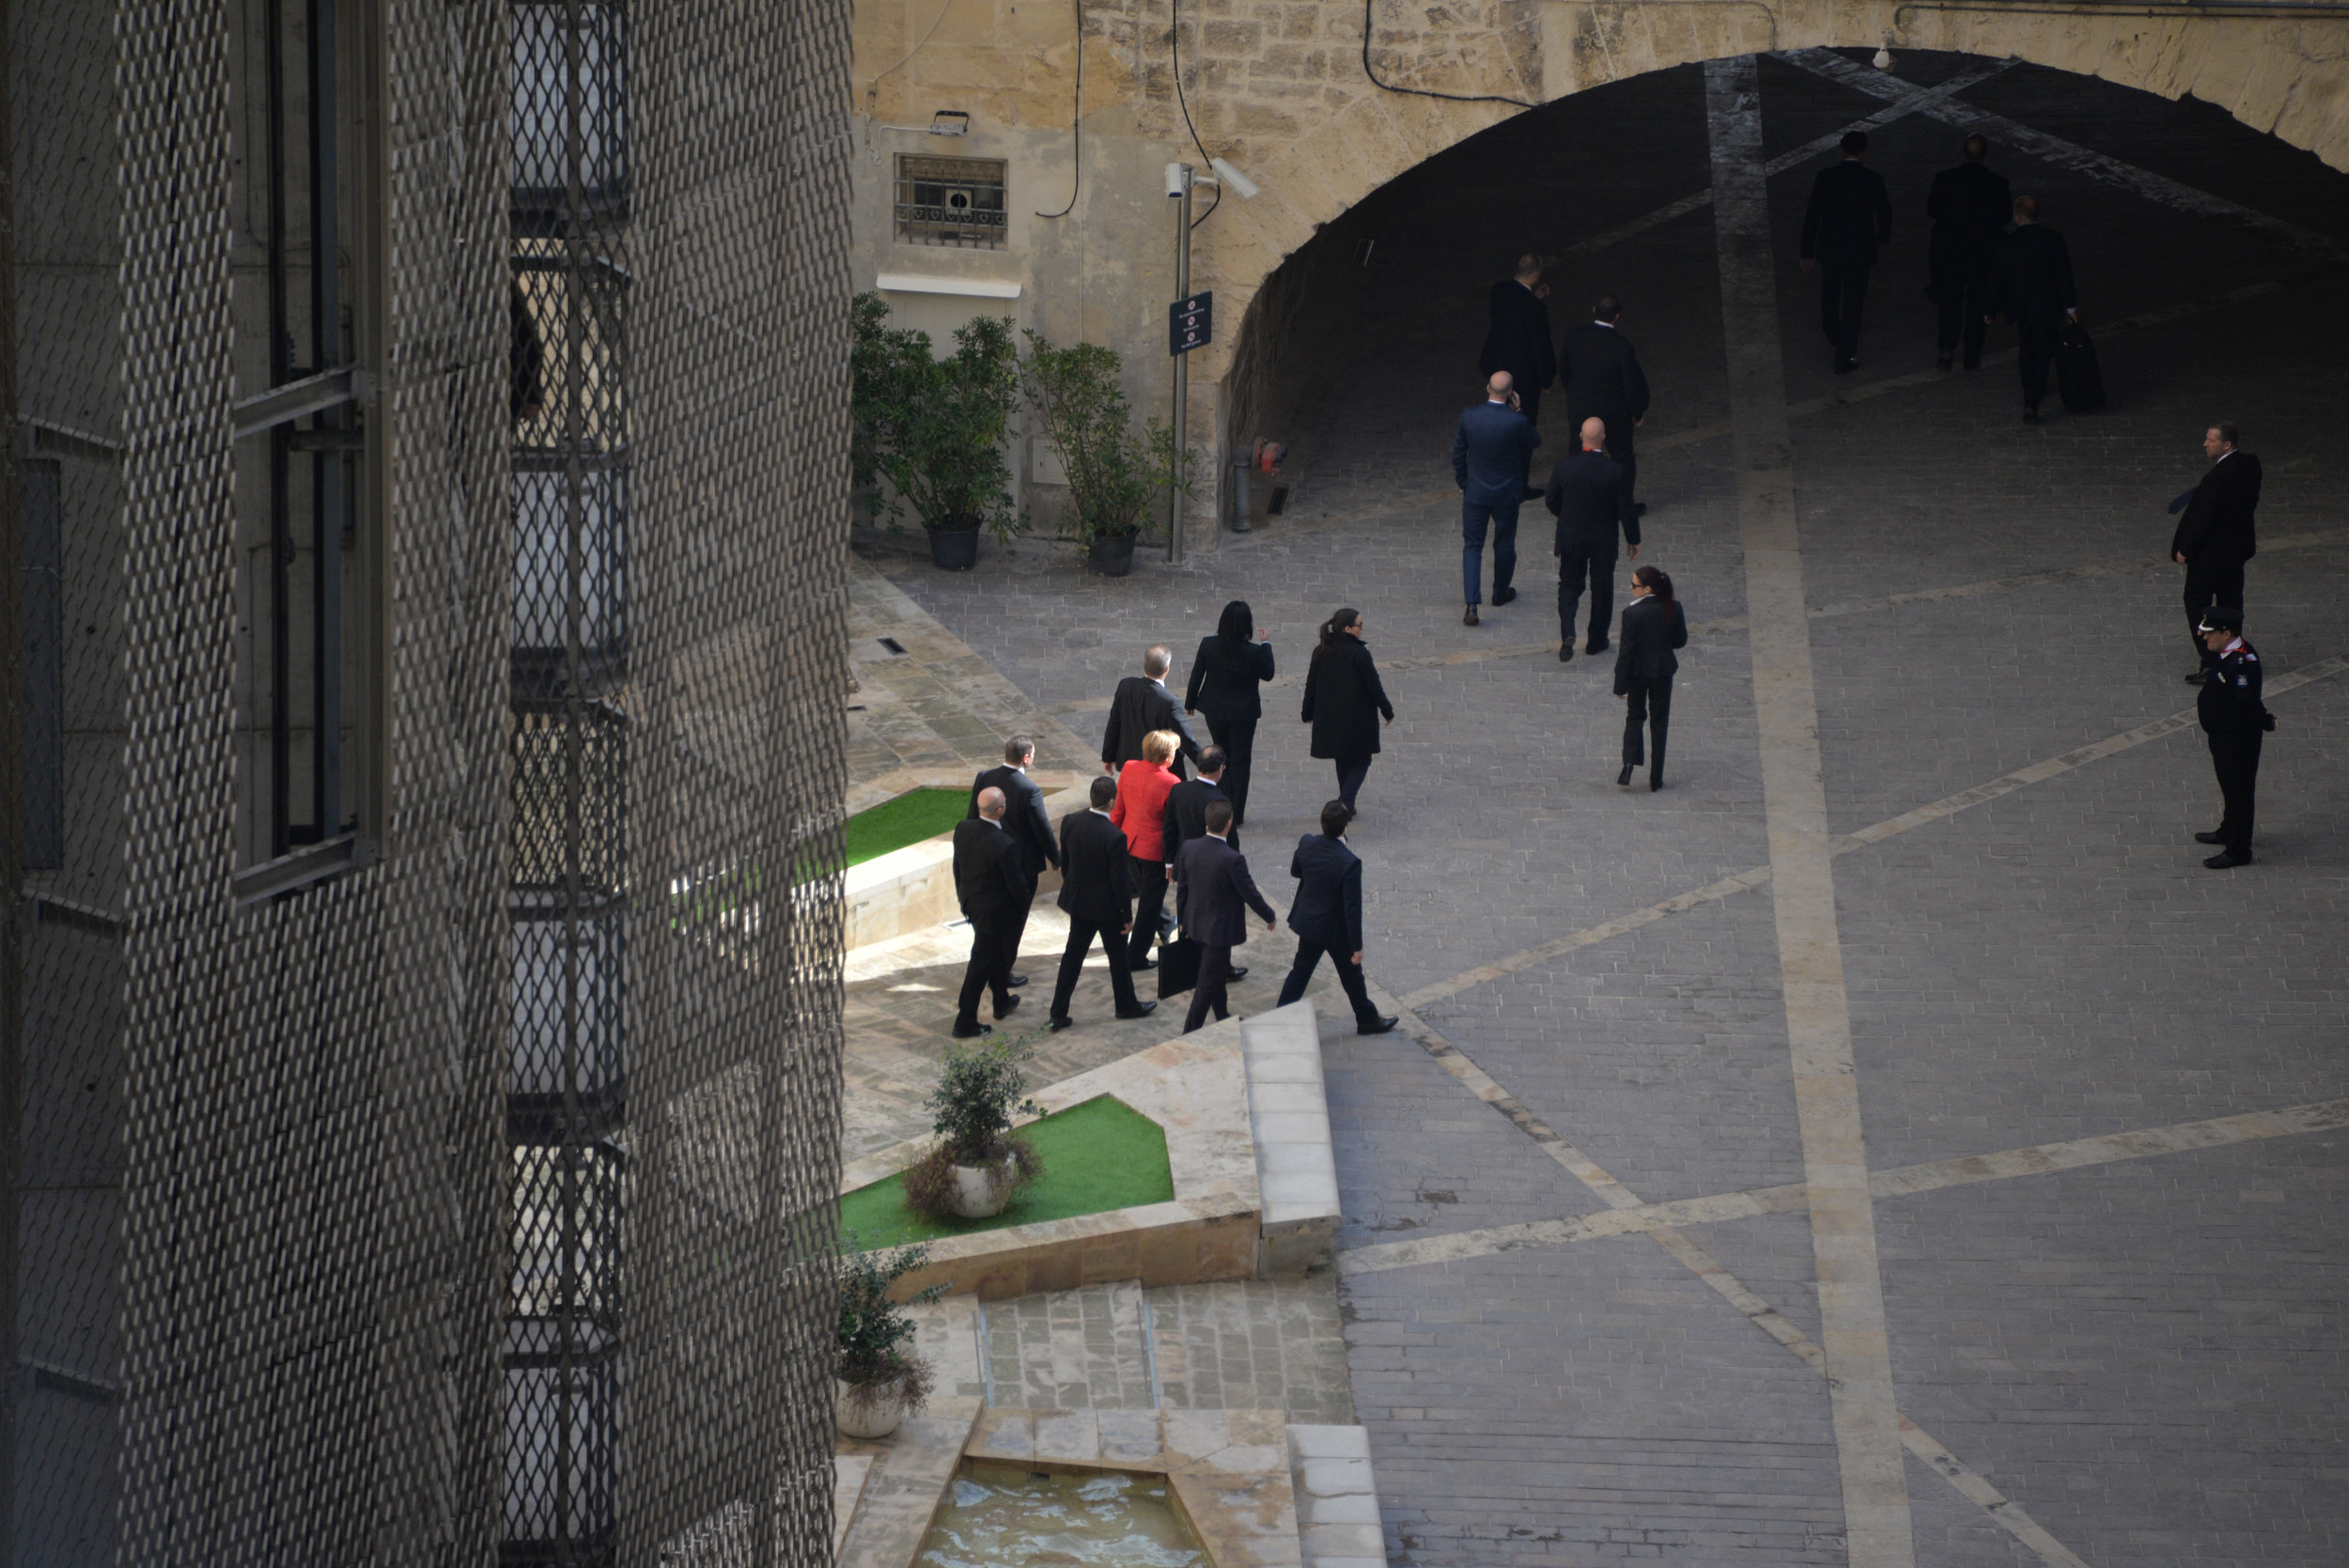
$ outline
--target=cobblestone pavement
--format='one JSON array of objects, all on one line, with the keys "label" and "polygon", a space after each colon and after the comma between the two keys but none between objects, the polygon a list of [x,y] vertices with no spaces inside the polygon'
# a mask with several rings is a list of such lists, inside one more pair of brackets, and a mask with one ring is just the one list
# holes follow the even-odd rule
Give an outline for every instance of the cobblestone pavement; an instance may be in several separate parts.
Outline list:
[{"label": "cobblestone pavement", "polygon": [[[1906,1457],[1907,1555],[1846,1545],[1846,1468],[1823,1368],[1841,1352],[1820,1312],[1816,1216],[1764,1203],[1648,1217],[1639,1205],[1815,1180],[1797,1111],[1746,604],[1714,216],[1703,207],[1564,264],[1552,312],[1615,288],[1658,397],[1641,440],[1649,542],[1702,628],[1683,656],[1667,790],[1614,788],[1620,710],[1595,660],[1557,664],[1544,514],[1527,516],[1518,601],[1462,628],[1445,442],[1471,391],[1486,286],[1526,245],[1560,252],[1709,185],[1703,72],[1691,69],[1618,85],[1516,119],[1376,194],[1355,217],[1378,241],[1317,362],[1329,396],[1300,450],[1292,513],[1175,568],[1094,579],[1065,547],[1026,540],[957,577],[887,551],[870,561],[1027,698],[1093,740],[1105,694],[1153,640],[1188,655],[1227,598],[1250,599],[1283,661],[1260,737],[1250,855],[1276,903],[1286,896],[1285,851],[1332,789],[1295,719],[1311,627],[1340,604],[1362,608],[1399,713],[1362,796],[1370,976],[1413,1007],[1414,1035],[1331,1039],[1327,1062],[1349,1249],[1452,1236],[1433,1261],[1341,1278],[1353,1408],[1372,1433],[1392,1560],[1416,1564],[1789,1563],[2337,1564],[2349,1559],[2347,1137],[2336,1116],[2251,1142],[2148,1141],[2158,1152],[1873,1196],[1873,1255]],[[1913,113],[1875,132],[1896,208],[1895,243],[1874,281],[1859,375],[1834,379],[1794,242],[1812,160],[1771,179],[1769,209],[1828,831],[1839,954],[1867,1165],[1874,1171],[2326,1102],[2349,1095],[2349,678],[2323,662],[2349,651],[2343,304],[2321,246],[2349,239],[2349,184],[2217,111],[2016,65],[1958,90],[1953,100],[2313,231],[2315,246],[2122,189],[2049,142],[1992,157],[2070,238],[2089,323],[2140,322],[2100,338],[2111,408],[2024,427],[2011,365],[1935,377],[1921,201],[1963,130]],[[2198,865],[2218,804],[2190,706],[2165,503],[2200,474],[2199,434],[2212,417],[2237,418],[2268,471],[2248,627],[2272,675],[2323,675],[2279,693],[2261,784],[2260,864],[2220,876]],[[1765,154],[1774,157],[1884,107],[1809,61],[1759,62]],[[1985,63],[1903,55],[1896,74],[1926,86]],[[1902,815],[2029,768],[2026,778],[1904,826]],[[1549,1239],[1503,1245],[1486,1232],[1550,1221]]]}]

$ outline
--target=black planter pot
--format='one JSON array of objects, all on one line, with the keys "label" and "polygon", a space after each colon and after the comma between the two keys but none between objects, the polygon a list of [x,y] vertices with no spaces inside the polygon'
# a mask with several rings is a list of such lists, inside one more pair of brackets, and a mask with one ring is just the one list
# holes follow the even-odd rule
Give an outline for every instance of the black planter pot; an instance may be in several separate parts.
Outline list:
[{"label": "black planter pot", "polygon": [[928,528],[927,532],[934,565],[947,570],[970,570],[975,566],[979,530],[972,528]]},{"label": "black planter pot", "polygon": [[1105,576],[1121,577],[1128,574],[1132,567],[1136,535],[1131,532],[1118,535],[1097,535],[1089,544],[1089,559],[1094,569]]}]

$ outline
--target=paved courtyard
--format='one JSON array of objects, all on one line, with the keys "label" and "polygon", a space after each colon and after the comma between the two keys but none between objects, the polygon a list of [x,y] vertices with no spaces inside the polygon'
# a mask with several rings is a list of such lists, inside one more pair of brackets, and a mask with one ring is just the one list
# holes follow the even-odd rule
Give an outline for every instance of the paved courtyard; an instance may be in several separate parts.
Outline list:
[{"label": "paved courtyard", "polygon": [[[1330,285],[1330,331],[1298,349],[1321,392],[1298,442],[1292,506],[1254,533],[1114,582],[1089,576],[1067,547],[1025,540],[957,576],[887,548],[864,559],[1033,705],[1091,742],[1113,684],[1155,640],[1188,657],[1228,598],[1248,598],[1277,648],[1244,849],[1283,908],[1288,849],[1333,789],[1296,718],[1312,627],[1340,605],[1360,607],[1399,714],[1362,795],[1369,970],[1407,1030],[1325,1048],[1346,1215],[1337,1281],[1353,1415],[1372,1432],[1391,1560],[1413,1564],[2324,1564],[2349,1562],[2349,180],[2197,103],[2172,104],[2033,68],[1957,57],[1730,61],[1639,79],[1519,117],[1374,195],[1333,236],[1373,258]],[[1456,515],[1445,456],[1455,411],[1473,396],[1485,287],[1526,246],[1565,254],[1550,307],[1562,327],[1598,291],[1616,290],[1657,396],[1641,441],[1649,553],[1674,577],[1694,625],[1674,703],[1669,788],[1618,790],[1610,659],[1558,663],[1546,512],[1527,509],[1518,601],[1460,626]],[[2069,240],[2113,404],[2023,426],[2011,360],[1937,376],[1924,280],[1923,190],[1972,127]],[[2235,418],[2267,470],[2247,609],[2279,721],[2261,774],[2259,863],[2216,875],[2188,836],[2219,814],[2191,705],[2166,503],[2201,473],[2201,430]],[[1855,376],[1833,378],[1794,242],[1817,140],[1869,116],[1896,211]],[[850,1000],[894,1031],[910,1070],[876,1068],[849,1119],[877,1142],[907,1134],[912,1063],[955,981],[954,955],[926,947],[917,981],[873,970]],[[1054,1044],[1073,1066],[1150,1042],[1076,1032]],[[1026,968],[1048,986],[1052,923],[1040,916]],[[1270,1005],[1263,970],[1235,995],[1244,1012]],[[1546,451],[1569,439],[1553,395]]]}]

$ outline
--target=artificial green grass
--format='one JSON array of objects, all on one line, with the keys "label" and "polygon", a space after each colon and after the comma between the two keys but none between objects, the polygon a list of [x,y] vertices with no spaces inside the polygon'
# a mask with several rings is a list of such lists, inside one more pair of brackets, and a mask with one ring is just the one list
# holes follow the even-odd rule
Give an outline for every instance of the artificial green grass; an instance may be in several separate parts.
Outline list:
[{"label": "artificial green grass", "polygon": [[848,818],[845,826],[846,865],[849,867],[949,831],[968,815],[968,791],[943,788],[916,788]]},{"label": "artificial green grass", "polygon": [[1044,1173],[1017,1193],[1000,1215],[984,1220],[932,1220],[906,1207],[902,1172],[855,1190],[840,1200],[842,1234],[853,1234],[857,1248],[869,1250],[1169,1201],[1174,1196],[1163,1128],[1111,1096],[1102,1095],[1037,1121],[1019,1130],[1044,1157]]}]

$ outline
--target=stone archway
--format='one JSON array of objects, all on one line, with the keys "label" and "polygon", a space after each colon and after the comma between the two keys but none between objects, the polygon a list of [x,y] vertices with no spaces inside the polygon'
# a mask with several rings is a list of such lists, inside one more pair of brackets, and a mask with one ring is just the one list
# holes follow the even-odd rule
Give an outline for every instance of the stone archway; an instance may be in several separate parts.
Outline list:
[{"label": "stone archway", "polygon": [[[1222,473],[1281,303],[1265,295],[1283,261],[1366,195],[1430,158],[1533,106],[1652,71],[1749,53],[1828,49],[1927,50],[2025,61],[2161,95],[2198,98],[2338,167],[2349,167],[2349,24],[2339,17],[2261,10],[2170,17],[2094,8],[2020,9],[1925,0],[1885,0],[1774,8],[1755,0],[1674,0],[1629,5],[1544,2],[1532,8],[1486,7],[1482,20],[1419,33],[1379,26],[1370,43],[1411,63],[1379,70],[1385,90],[1356,66],[1348,82],[1322,73],[1315,109],[1291,114],[1272,96],[1237,119],[1261,128],[1225,145],[1264,189],[1255,201],[1229,202],[1194,248],[1192,287],[1215,290],[1221,318],[1241,325],[1193,361],[1190,428],[1216,432],[1215,473]],[[1234,56],[1271,57],[1283,44],[1240,36]],[[1333,15],[1316,66],[1324,70],[1340,46]],[[1194,510],[1221,509],[1214,487],[1202,487]]]}]

